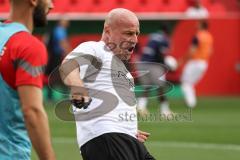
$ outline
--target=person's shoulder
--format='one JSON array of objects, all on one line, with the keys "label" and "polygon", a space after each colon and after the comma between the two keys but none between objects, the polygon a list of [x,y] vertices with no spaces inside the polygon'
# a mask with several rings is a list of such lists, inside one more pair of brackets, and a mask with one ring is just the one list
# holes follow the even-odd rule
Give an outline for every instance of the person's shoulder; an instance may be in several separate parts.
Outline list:
[{"label": "person's shoulder", "polygon": [[213,41],[213,36],[209,30],[206,30],[205,33],[206,37],[211,41]]},{"label": "person's shoulder", "polygon": [[80,44],[80,45],[84,47],[95,47],[101,44],[100,42],[94,41],[87,41]]},{"label": "person's shoulder", "polygon": [[105,43],[101,41],[86,41],[88,42],[84,42],[80,44],[74,49],[73,50],[66,58],[67,59],[73,59],[77,57],[85,55],[89,55],[103,59],[101,58],[103,58],[103,54],[102,53],[104,52],[102,52],[104,48],[104,45]]},{"label": "person's shoulder", "polygon": [[80,56],[85,55],[91,55],[95,56],[96,54],[95,47],[94,49],[95,45],[93,44],[97,44],[93,41],[88,41],[86,42],[80,43],[77,47],[73,49],[73,51],[69,54],[68,55],[66,58],[67,59],[73,59]]},{"label": "person's shoulder", "polygon": [[[10,50],[14,51],[13,53],[13,57],[32,57],[32,59],[38,58],[41,57],[45,59],[47,57],[47,53],[45,45],[38,39],[29,33],[27,32],[18,32],[11,37],[8,42],[7,47],[10,47]],[[16,51],[18,52],[15,52]]]},{"label": "person's shoulder", "polygon": [[150,40],[153,41],[158,42],[158,43],[163,41],[166,40],[166,39],[162,33],[158,32],[154,33],[153,32],[150,36]]},{"label": "person's shoulder", "polygon": [[208,30],[199,30],[196,35],[201,36],[202,35],[207,36],[211,36],[212,35],[210,31]]},{"label": "person's shoulder", "polygon": [[94,52],[96,48],[98,48],[100,45],[100,43],[95,41],[86,41],[88,42],[84,42],[78,45],[74,50],[74,52],[90,52],[90,53]]},{"label": "person's shoulder", "polygon": [[[40,49],[45,49],[45,47],[43,43],[38,39],[31,34],[27,32],[20,32],[15,34],[9,39],[9,43],[12,44],[14,44],[15,47],[19,47],[25,49],[31,48]],[[36,47],[38,48],[35,48]]]}]

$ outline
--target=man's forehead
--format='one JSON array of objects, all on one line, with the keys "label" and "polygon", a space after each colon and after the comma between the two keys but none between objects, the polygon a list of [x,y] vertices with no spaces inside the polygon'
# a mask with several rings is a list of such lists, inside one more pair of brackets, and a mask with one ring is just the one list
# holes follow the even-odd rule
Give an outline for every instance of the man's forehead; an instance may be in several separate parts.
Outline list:
[{"label": "man's forehead", "polygon": [[131,27],[131,28],[134,27],[139,27],[139,23],[138,19],[134,18],[127,17],[129,18],[121,17],[123,18],[119,18],[116,22],[117,27],[118,26]]},{"label": "man's forehead", "polygon": [[127,25],[121,24],[123,25],[120,25],[116,28],[114,28],[122,32],[137,32],[135,33],[141,32],[139,30],[139,26],[137,25]]}]

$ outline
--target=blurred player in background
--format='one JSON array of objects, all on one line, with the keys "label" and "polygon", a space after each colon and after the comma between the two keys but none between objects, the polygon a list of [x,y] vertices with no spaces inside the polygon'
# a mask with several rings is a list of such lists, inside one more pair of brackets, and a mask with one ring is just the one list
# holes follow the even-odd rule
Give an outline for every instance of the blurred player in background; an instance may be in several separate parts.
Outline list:
[{"label": "blurred player in background", "polygon": [[0,102],[0,159],[3,160],[11,159],[22,160],[29,160],[31,151],[31,141],[40,160],[54,160],[55,156],[51,145],[49,128],[48,123],[48,119],[43,106],[42,90],[41,89],[43,85],[43,69],[47,62],[47,54],[45,46],[41,42],[31,35],[34,27],[47,25],[46,15],[53,6],[51,0],[10,0],[11,8],[9,20],[0,24]]},{"label": "blurred player in background", "polygon": [[[69,43],[67,30],[70,24],[70,23],[68,20],[64,19],[60,19],[57,24],[47,36],[47,40],[46,40],[49,58],[49,60],[46,69],[46,75],[50,75],[58,65],[60,65],[64,57],[69,53],[70,53],[71,49],[70,43]],[[51,88],[47,87],[48,91],[47,96],[49,101],[53,99],[53,92]],[[59,82],[55,81],[54,85],[58,85],[58,83]],[[50,77],[53,78],[55,77]]]},{"label": "blurred player in background", "polygon": [[192,42],[187,55],[183,60],[183,64],[185,60],[186,61],[188,62],[185,64],[181,78],[181,86],[184,96],[185,101],[188,107],[193,108],[197,105],[195,86],[202,78],[208,67],[208,61],[212,52],[213,48],[213,38],[211,34],[208,30],[208,23],[205,21],[200,21],[198,24],[198,30],[194,37],[193,36]]},{"label": "blurred player in background", "polygon": [[[73,106],[77,129],[77,137],[82,156],[84,160],[142,160],[146,159],[150,160],[154,159],[148,152],[143,143],[150,134],[137,130],[137,125],[136,102],[133,88],[134,86],[133,78],[130,73],[126,68],[122,61],[129,60],[133,52],[135,46],[138,41],[139,29],[139,23],[138,19],[134,13],[128,10],[119,8],[120,9],[114,9],[108,14],[104,24],[104,28],[101,41],[97,42],[92,41],[83,43],[73,50],[65,59],[60,69],[61,73],[66,76],[63,80],[66,85],[71,86],[77,86],[89,88],[89,90],[84,92],[77,88],[71,88],[74,107]],[[86,68],[82,61],[88,56],[92,58],[88,59],[94,67]],[[65,71],[69,70],[68,65],[76,66],[74,70],[70,70],[70,74]],[[81,102],[88,105],[81,106]],[[89,104],[90,96],[92,100]]]},{"label": "blurred player in background", "polygon": [[[147,62],[158,63],[168,65],[169,69],[171,70],[175,70],[177,66],[177,62],[174,64],[170,66],[166,63],[170,55],[170,44],[169,33],[169,29],[166,24],[163,24],[158,32],[154,33],[149,36],[149,39],[147,44],[143,49],[143,51],[141,59],[142,62]],[[160,81],[158,80],[165,81],[165,76],[166,72],[159,66],[154,66],[156,67],[149,67],[146,69],[151,70],[148,74],[150,75],[146,76],[143,76],[138,78],[141,85],[154,85],[158,86]],[[169,103],[166,94],[165,96],[161,87],[158,90],[160,106],[159,106],[161,115],[162,114],[167,115],[171,114],[171,111],[169,107]],[[138,100],[138,112],[143,116],[148,114],[147,106],[148,98],[147,98],[150,93],[146,90],[149,89],[145,87],[144,97],[139,97]],[[144,68],[138,67],[139,70],[142,70]],[[174,58],[172,57],[172,58],[174,62]],[[158,76],[160,77],[155,77]]]}]

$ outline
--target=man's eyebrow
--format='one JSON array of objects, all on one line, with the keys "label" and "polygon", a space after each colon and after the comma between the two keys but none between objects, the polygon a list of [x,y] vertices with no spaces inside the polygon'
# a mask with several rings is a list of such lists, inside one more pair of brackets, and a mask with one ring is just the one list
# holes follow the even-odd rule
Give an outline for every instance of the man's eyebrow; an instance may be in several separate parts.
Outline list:
[{"label": "man's eyebrow", "polygon": [[124,31],[126,33],[135,33],[140,34],[140,31],[128,30]]}]

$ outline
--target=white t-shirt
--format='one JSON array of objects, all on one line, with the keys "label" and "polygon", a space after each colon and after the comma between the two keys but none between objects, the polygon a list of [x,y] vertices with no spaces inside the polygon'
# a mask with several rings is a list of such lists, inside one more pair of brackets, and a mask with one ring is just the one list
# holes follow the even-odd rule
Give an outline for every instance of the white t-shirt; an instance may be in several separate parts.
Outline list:
[{"label": "white t-shirt", "polygon": [[85,87],[90,89],[89,92],[89,96],[93,99],[87,109],[78,109],[73,106],[73,110],[76,122],[77,134],[77,138],[79,146],[80,147],[88,141],[105,133],[110,133],[114,132],[127,134],[136,138],[137,130],[137,124],[136,101],[134,91],[134,82],[133,78],[122,62],[117,58],[114,55],[105,45],[103,41],[96,42],[90,41],[81,44],[72,51],[65,59],[76,59],[80,66],[80,77],[84,82]]}]

